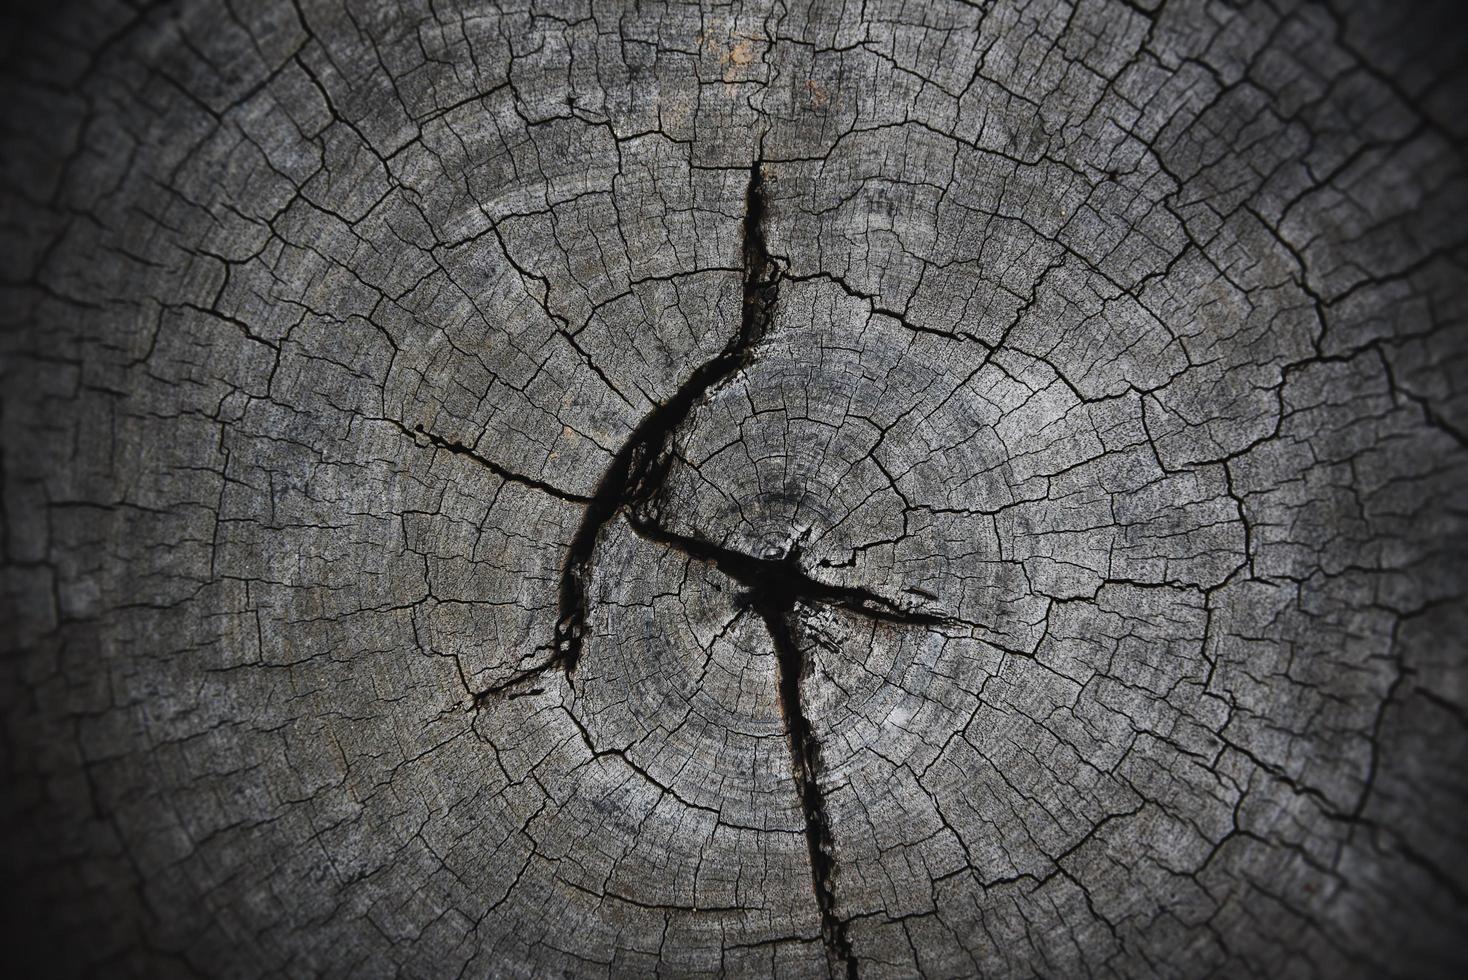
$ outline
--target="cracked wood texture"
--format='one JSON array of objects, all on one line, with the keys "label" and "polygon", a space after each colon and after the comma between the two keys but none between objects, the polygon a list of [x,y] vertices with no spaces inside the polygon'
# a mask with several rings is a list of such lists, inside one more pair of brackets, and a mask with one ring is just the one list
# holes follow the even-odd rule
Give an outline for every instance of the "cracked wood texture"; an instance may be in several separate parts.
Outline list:
[{"label": "cracked wood texture", "polygon": [[1465,54],[1449,5],[1162,2],[504,2],[333,0],[61,3],[9,13],[3,71],[3,669],[1,685],[6,948],[35,975],[883,977],[1456,977],[1468,920],[1465,550]]}]

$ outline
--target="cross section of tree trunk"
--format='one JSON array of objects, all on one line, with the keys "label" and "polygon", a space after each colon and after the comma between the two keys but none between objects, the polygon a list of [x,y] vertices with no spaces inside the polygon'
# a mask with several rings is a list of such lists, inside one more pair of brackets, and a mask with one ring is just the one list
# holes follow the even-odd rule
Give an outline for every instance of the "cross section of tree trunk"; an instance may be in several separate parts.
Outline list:
[{"label": "cross section of tree trunk", "polygon": [[4,330],[0,342],[0,760],[7,945],[32,976],[1461,977],[1468,917],[1468,617],[1465,613],[1468,261],[1468,53],[1449,6],[1136,0],[753,3],[212,0],[138,5],[81,0],[7,14],[0,186]]}]

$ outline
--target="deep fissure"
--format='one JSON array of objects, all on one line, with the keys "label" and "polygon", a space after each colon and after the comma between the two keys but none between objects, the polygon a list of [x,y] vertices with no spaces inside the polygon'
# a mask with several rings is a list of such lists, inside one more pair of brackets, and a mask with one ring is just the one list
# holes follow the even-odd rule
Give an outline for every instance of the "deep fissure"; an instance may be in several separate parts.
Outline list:
[{"label": "deep fissure", "polygon": [[816,604],[838,607],[878,621],[912,625],[965,627],[972,625],[943,614],[909,609],[878,593],[860,587],[831,584],[810,577],[796,558],[798,551],[776,559],[756,557],[745,552],[720,546],[704,539],[675,533],[635,511],[629,514],[629,524],[639,536],[713,566],[749,589],[764,588],[777,589],[793,598]]},{"label": "deep fissure", "polygon": [[821,748],[805,714],[800,687],[807,665],[789,624],[797,601],[804,600],[842,607],[882,620],[927,625],[947,625],[947,617],[910,610],[867,590],[824,583],[809,577],[800,566],[798,546],[779,559],[760,558],[663,529],[650,514],[672,463],[668,443],[701,399],[751,361],[754,347],[765,336],[777,299],[781,272],[767,249],[763,227],[766,209],[762,153],[751,166],[742,228],[743,288],[739,331],[717,356],[699,366],[673,395],[641,420],[603,475],[573,536],[560,582],[553,654],[548,661],[520,672],[478,696],[497,694],[549,669],[559,668],[572,678],[582,650],[587,609],[587,586],[597,543],[605,525],[622,512],[638,535],[715,566],[745,587],[748,606],[759,614],[771,637],[777,664],[777,692],[791,757],[793,775],[804,820],[813,889],[820,916],[822,938],[830,959],[843,965],[847,977],[857,978],[858,970],[844,922],[835,911],[833,840],[820,786]]},{"label": "deep fissure", "polygon": [[665,449],[670,438],[698,403],[710,390],[748,364],[754,347],[765,333],[778,288],[778,272],[767,251],[762,229],[765,211],[762,156],[753,163],[746,192],[742,237],[744,275],[740,329],[717,356],[699,366],[670,398],[645,416],[613,459],[590,500],[570,544],[559,587],[559,615],[555,630],[554,652],[550,662],[499,685],[499,690],[547,667],[558,667],[573,676],[581,652],[587,605],[586,593],[591,563],[601,531],[618,512],[651,498],[666,475],[669,463]]},{"label": "deep fissure", "polygon": [[761,617],[771,637],[777,663],[777,690],[792,760],[796,789],[803,815],[813,888],[820,916],[822,936],[829,956],[844,965],[847,977],[854,980],[859,974],[844,920],[836,914],[834,884],[835,863],[834,842],[819,780],[822,769],[821,746],[805,715],[801,684],[809,667],[790,626],[798,596],[788,585],[801,579],[794,550],[784,560],[766,564],[788,566],[785,575],[773,575],[752,586],[747,596],[751,606]]},{"label": "deep fissure", "polygon": [[760,616],[772,641],[776,661],[778,702],[785,727],[797,795],[803,815],[813,889],[821,921],[822,938],[830,958],[842,965],[848,978],[857,978],[858,969],[844,922],[836,913],[834,883],[834,842],[819,781],[823,767],[820,744],[805,713],[801,684],[810,668],[790,625],[800,600],[840,606],[883,620],[934,625],[946,622],[943,617],[905,611],[864,590],[828,585],[809,578],[801,566],[799,547],[794,545],[782,558],[761,558],[668,531],[634,512],[628,517],[635,532],[698,561],[709,563],[744,587],[742,601]]}]

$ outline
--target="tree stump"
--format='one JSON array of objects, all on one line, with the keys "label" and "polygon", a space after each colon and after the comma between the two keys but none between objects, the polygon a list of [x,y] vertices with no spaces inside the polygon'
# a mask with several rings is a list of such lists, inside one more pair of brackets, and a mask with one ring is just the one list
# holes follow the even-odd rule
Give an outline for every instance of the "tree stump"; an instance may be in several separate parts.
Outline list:
[{"label": "tree stump", "polygon": [[1463,601],[1468,427],[1464,43],[1447,7],[1094,0],[1065,3],[514,3],[213,0],[140,6],[69,2],[12,14],[5,68],[3,440],[3,812],[9,949],[36,974],[293,976],[1458,977],[1468,916],[1468,619]]}]

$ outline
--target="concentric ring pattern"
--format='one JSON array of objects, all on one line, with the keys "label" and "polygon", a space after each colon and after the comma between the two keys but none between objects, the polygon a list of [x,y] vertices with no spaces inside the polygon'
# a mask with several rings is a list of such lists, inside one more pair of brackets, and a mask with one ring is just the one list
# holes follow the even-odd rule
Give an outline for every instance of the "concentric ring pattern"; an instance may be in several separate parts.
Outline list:
[{"label": "concentric ring pattern", "polygon": [[1193,2],[542,3],[206,0],[141,6],[64,2],[13,25],[5,62],[3,444],[3,804],[12,947],[42,975],[1301,977],[1458,975],[1468,905],[1465,557],[1465,52],[1449,14],[1420,5]]}]

